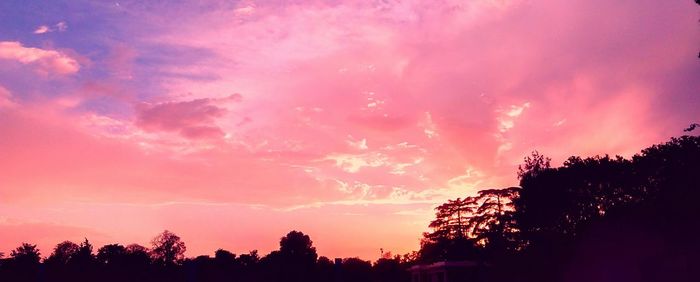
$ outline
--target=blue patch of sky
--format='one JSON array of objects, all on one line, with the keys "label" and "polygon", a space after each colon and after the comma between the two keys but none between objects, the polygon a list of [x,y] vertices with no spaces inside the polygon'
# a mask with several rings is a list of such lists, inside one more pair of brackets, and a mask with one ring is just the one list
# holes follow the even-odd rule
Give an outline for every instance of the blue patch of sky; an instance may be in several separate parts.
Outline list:
[{"label": "blue patch of sky", "polygon": [[[27,68],[0,68],[0,83],[29,100],[38,93],[48,96],[55,96],[73,92],[87,81],[106,81],[117,84],[138,100],[146,100],[166,94],[159,86],[164,78],[173,78],[200,80],[212,80],[220,78],[212,73],[186,73],[177,71],[177,67],[215,61],[216,55],[204,48],[195,48],[170,44],[159,44],[148,42],[149,36],[158,32],[164,25],[177,23],[180,18],[185,18],[199,11],[216,8],[213,4],[192,6],[182,1],[152,2],[148,1],[104,2],[78,0],[64,1],[5,0],[0,3],[0,41],[18,41],[27,47],[66,49],[70,49],[93,62],[82,67],[81,71],[68,77],[45,80],[37,80],[34,73]],[[126,45],[136,50],[137,55],[133,63],[133,79],[116,79],[108,63],[113,47],[118,44]],[[129,103],[108,97],[101,96],[87,100],[77,108],[111,115],[131,112]],[[35,29],[43,25],[49,26],[55,31],[42,34],[34,34]],[[57,32],[56,24],[60,22],[65,22],[69,28],[64,32]],[[144,15],[162,19],[152,23],[148,22]]]}]

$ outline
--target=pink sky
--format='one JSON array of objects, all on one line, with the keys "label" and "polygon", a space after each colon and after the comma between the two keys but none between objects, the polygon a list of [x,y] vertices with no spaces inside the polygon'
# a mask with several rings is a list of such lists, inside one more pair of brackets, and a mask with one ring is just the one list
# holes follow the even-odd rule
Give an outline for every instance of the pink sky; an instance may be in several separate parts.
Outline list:
[{"label": "pink sky", "polygon": [[293,229],[309,233],[321,256],[377,259],[380,247],[397,255],[418,249],[420,236],[433,216],[432,208],[448,199],[470,195],[482,188],[517,186],[516,167],[535,148],[558,164],[571,155],[618,154],[629,156],[647,146],[681,134],[682,127],[700,121],[698,8],[694,1],[606,1],[444,0],[440,1],[296,1],[289,2],[213,1],[203,4],[185,2],[163,6],[127,1],[102,4],[73,2],[40,6],[11,1],[0,5],[0,18],[11,19],[0,30],[0,252],[7,252],[24,241],[38,244],[45,256],[62,240],[82,241],[85,236],[99,246],[110,242],[148,244],[151,237],[168,228],[186,241],[188,256],[211,254],[221,247],[239,254],[257,248],[263,255],[278,247],[279,238]]}]

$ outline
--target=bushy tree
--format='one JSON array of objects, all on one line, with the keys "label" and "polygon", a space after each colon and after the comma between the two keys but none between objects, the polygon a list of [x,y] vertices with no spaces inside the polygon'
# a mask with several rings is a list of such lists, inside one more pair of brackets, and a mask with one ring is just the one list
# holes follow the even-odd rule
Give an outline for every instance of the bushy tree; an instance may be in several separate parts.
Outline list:
[{"label": "bushy tree", "polygon": [[401,261],[400,256],[396,255],[398,256],[391,258],[381,258],[376,261],[372,266],[372,273],[373,281],[384,282],[401,282],[410,280],[408,273],[405,268]]},{"label": "bushy tree", "polygon": [[41,259],[41,255],[36,245],[34,245],[27,243],[23,243],[18,247],[10,252],[10,256],[14,263],[21,265],[38,265]]},{"label": "bushy tree", "polygon": [[96,257],[99,262],[106,265],[119,265],[124,263],[127,252],[127,248],[119,244],[108,244],[98,249]]},{"label": "bushy tree", "polygon": [[70,241],[65,241],[56,245],[52,254],[47,258],[46,263],[50,264],[54,264],[63,265],[68,263],[68,261],[78,253],[80,246],[77,244]]},{"label": "bushy tree", "polygon": [[173,265],[181,263],[184,258],[184,253],[186,249],[185,243],[181,241],[181,238],[175,234],[167,230],[166,230],[151,240],[152,247],[151,252],[151,256],[154,263],[162,265]]},{"label": "bushy tree", "polygon": [[372,266],[370,262],[363,260],[359,258],[354,257],[352,258],[344,258],[342,261],[342,265],[340,271],[340,281],[346,282],[367,281],[371,281],[372,277]]},{"label": "bushy tree", "polygon": [[280,253],[285,256],[291,259],[305,261],[303,262],[311,263],[315,262],[317,257],[316,249],[313,245],[313,243],[308,235],[298,231],[291,231],[285,236],[280,239]]},{"label": "bushy tree", "polygon": [[316,271],[316,281],[321,282],[332,282],[337,281],[336,277],[338,274],[335,263],[327,257],[322,256],[317,259],[316,268],[315,273]]},{"label": "bushy tree", "polygon": [[235,261],[236,257],[236,255],[235,254],[223,249],[217,249],[219,250],[215,251],[215,259],[222,262],[231,262]]},{"label": "bushy tree", "polygon": [[28,243],[22,243],[20,246],[10,252],[10,256],[9,260],[2,264],[2,270],[0,280],[5,281],[36,281],[39,275],[40,259],[40,253],[36,246]]},{"label": "bushy tree", "polygon": [[280,239],[280,249],[271,253],[262,259],[261,263],[271,271],[268,274],[273,281],[309,281],[315,277],[315,268],[317,256],[316,250],[309,236],[299,231],[292,231]]},{"label": "bushy tree", "polygon": [[[526,265],[529,271],[540,275],[527,278],[531,280],[548,281],[570,280],[575,281],[600,281],[613,267],[621,280],[649,281],[690,281],[695,258],[688,254],[700,251],[700,245],[695,238],[698,231],[695,223],[700,210],[696,200],[700,198],[700,183],[696,174],[700,169],[700,136],[683,136],[645,149],[630,159],[609,156],[571,157],[561,167],[540,169],[533,173],[526,170],[521,179],[521,190],[515,204],[514,218],[519,230],[518,237],[529,245],[520,264]],[[600,265],[591,265],[588,261],[596,261]],[[566,273],[575,277],[563,277]],[[685,131],[692,132],[692,126]],[[657,250],[652,252],[639,250]]]}]

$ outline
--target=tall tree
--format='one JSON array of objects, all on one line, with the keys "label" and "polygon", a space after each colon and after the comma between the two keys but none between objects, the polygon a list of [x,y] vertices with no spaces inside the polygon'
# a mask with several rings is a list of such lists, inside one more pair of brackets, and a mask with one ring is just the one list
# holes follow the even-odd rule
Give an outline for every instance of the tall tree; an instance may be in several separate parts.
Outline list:
[{"label": "tall tree", "polygon": [[84,265],[89,264],[95,262],[95,258],[93,252],[93,247],[92,245],[86,237],[85,240],[82,242],[80,244],[77,251],[73,257],[72,260],[74,263]]},{"label": "tall tree", "polygon": [[521,179],[529,177],[534,177],[538,174],[550,168],[551,159],[541,154],[537,151],[533,151],[530,156],[524,157],[524,163],[518,167],[518,179]]},{"label": "tall tree", "polygon": [[488,189],[479,191],[476,200],[479,206],[469,219],[472,235],[483,245],[491,250],[496,252],[511,251],[521,248],[520,244],[517,240],[518,229],[513,215],[515,210],[514,202],[519,196],[520,187],[511,187],[500,189]]},{"label": "tall tree", "polygon": [[475,197],[468,197],[463,199],[459,198],[453,200],[449,200],[435,208],[436,212],[436,218],[430,223],[429,227],[433,229],[433,232],[428,234],[428,237],[437,239],[438,238],[449,239],[470,237],[468,225],[469,223],[468,219],[475,210],[477,202]]},{"label": "tall tree", "polygon": [[184,258],[184,253],[186,250],[185,243],[181,241],[181,238],[175,234],[167,230],[166,230],[151,240],[151,245],[152,243],[151,256],[153,261],[158,264],[165,265],[172,265],[179,264]]}]

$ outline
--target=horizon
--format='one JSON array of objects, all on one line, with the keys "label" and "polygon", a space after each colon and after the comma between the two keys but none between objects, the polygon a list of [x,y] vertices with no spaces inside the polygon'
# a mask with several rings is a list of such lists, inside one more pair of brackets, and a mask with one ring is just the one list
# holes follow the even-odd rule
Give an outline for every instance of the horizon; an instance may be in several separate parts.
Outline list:
[{"label": "horizon", "polygon": [[149,245],[149,240],[166,229],[178,234],[187,245],[186,256],[211,255],[220,247],[240,255],[254,249],[263,255],[278,248],[279,239],[293,229],[309,235],[320,256],[378,259],[381,249],[398,256],[417,249],[437,206],[449,199],[474,195],[480,189],[518,186],[517,167],[535,149],[559,165],[570,156],[617,155],[629,157],[649,146],[683,134],[683,128],[699,119],[698,6],[692,1],[671,1],[662,5],[650,0],[613,3],[605,1],[504,0],[446,1],[381,1],[359,4],[348,1],[257,2],[253,1],[180,1],[166,5],[136,1],[13,1],[0,2],[0,242],[0,251],[6,254],[23,242],[37,244],[46,257],[58,242],[90,240],[96,247],[112,243]]}]

